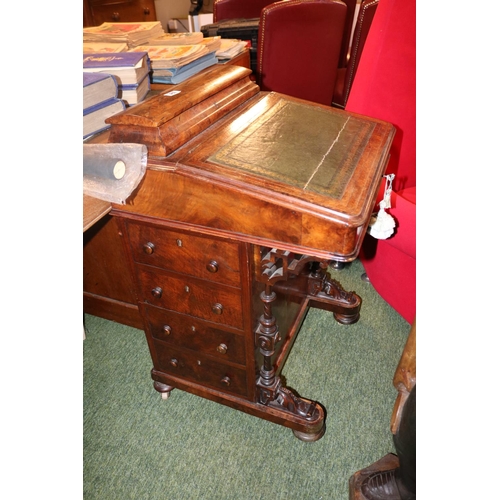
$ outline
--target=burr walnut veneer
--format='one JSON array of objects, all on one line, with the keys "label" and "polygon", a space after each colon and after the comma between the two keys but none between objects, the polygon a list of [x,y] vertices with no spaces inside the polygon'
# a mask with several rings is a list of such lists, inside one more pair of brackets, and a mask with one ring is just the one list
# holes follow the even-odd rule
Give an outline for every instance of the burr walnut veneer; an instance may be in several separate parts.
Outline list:
[{"label": "burr walnut veneer", "polygon": [[346,325],[358,321],[362,301],[356,293],[346,291],[328,272],[329,262],[355,260],[368,225],[394,133],[391,124],[270,92],[262,92],[249,78],[250,70],[238,66],[216,66],[179,86],[169,87],[146,101],[108,119],[111,124],[108,140],[116,142],[139,142],[148,146],[148,166],[144,179],[125,205],[114,205],[110,214],[117,226],[134,284],[133,292],[146,335],[152,359],[154,387],[165,396],[176,387],[292,429],[299,440],[316,441],[325,432],[325,412],[321,404],[301,397],[285,385],[280,374],[306,313],[311,306],[331,311],[336,320]]}]

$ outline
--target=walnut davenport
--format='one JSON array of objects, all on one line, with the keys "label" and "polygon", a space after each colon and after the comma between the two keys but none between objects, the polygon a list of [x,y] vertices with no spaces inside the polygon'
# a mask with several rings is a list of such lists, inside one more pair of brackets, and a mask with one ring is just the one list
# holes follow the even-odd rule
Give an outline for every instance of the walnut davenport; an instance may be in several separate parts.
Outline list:
[{"label": "walnut davenport", "polygon": [[368,225],[395,131],[391,124],[271,92],[261,92],[249,76],[249,68],[217,65],[181,84],[161,91],[139,104],[108,119],[112,129],[95,140],[99,141],[144,143],[148,148],[148,166],[144,179],[125,205],[113,205],[108,231],[119,241],[126,265],[121,272],[130,277],[131,297],[123,301],[126,312],[120,317],[118,300],[112,299],[113,319],[130,318],[130,308],[136,307],[146,334],[153,365],[151,373],[155,389],[166,396],[175,387],[291,429],[302,441],[317,441],[325,433],[325,410],[321,404],[298,395],[284,384],[280,374],[309,307],[331,311],[336,321],[352,325],[360,317],[361,299],[356,293],[346,291],[328,272],[329,263],[355,260]]}]

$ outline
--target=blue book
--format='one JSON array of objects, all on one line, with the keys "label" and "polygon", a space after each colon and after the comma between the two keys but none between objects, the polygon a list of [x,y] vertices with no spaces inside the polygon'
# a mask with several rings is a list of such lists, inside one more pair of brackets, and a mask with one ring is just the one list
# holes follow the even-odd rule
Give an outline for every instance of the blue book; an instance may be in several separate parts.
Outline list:
[{"label": "blue book", "polygon": [[104,73],[89,73],[83,72],[83,108],[84,110],[95,105],[108,100],[111,98],[116,98],[118,94],[118,86],[115,77],[112,75]]},{"label": "blue book", "polygon": [[102,131],[110,127],[111,126],[104,121],[109,117],[125,109],[125,104],[121,99],[111,98],[106,101],[97,104],[83,111],[83,139]]},{"label": "blue book", "polygon": [[116,77],[118,85],[134,84],[142,81],[145,75],[150,72],[150,62],[147,52],[125,52],[111,53],[107,52],[105,53],[99,53],[83,54],[83,70],[86,72],[100,72],[112,74]]},{"label": "blue book", "polygon": [[210,52],[184,65],[176,67],[166,68],[168,67],[160,68],[153,68],[153,74],[157,76],[174,76],[189,70],[194,67],[196,67],[201,63],[208,61],[212,61],[215,54],[215,52]]},{"label": "blue book", "polygon": [[178,68],[166,69],[169,71],[177,70],[172,76],[162,76],[161,69],[159,75],[156,69],[153,70],[152,77],[152,83],[175,84],[181,83],[190,77],[209,67],[218,63],[218,60],[214,52],[193,61],[182,67]]},{"label": "blue book", "polygon": [[118,98],[123,99],[128,106],[132,105],[142,101],[146,96],[150,89],[150,82],[149,75],[146,75],[141,83],[130,85],[123,85],[118,87]]}]

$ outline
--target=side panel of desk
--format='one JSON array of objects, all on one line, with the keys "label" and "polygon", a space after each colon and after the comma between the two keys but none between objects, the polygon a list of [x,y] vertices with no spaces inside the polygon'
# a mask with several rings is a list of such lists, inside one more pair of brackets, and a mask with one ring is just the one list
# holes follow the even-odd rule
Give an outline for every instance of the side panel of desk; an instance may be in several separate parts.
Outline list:
[{"label": "side panel of desk", "polygon": [[90,314],[143,330],[143,324],[138,309],[134,286],[118,225],[113,217],[106,215],[83,234],[83,281],[84,285],[83,304],[84,312]]}]

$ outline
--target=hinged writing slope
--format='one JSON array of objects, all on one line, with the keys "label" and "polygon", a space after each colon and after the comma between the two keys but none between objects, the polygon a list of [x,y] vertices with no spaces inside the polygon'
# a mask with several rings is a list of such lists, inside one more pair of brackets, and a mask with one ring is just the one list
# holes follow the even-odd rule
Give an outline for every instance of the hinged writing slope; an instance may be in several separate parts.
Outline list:
[{"label": "hinged writing slope", "polygon": [[[295,194],[300,197],[305,193],[314,193],[336,199],[341,198],[373,134],[376,123],[362,118],[339,113],[333,113],[320,107],[315,107],[303,102],[296,102],[282,98],[239,134],[234,137],[215,153],[209,157],[208,161],[234,168],[286,185],[290,188],[296,188]],[[321,203],[322,199],[317,197],[316,203]]]},{"label": "hinged writing slope", "polygon": [[165,157],[172,152],[254,95],[258,93],[259,88],[249,77],[251,69],[229,65],[216,65],[167,90],[107,119],[107,123],[111,124],[109,142],[127,142],[147,145],[149,156]]}]

